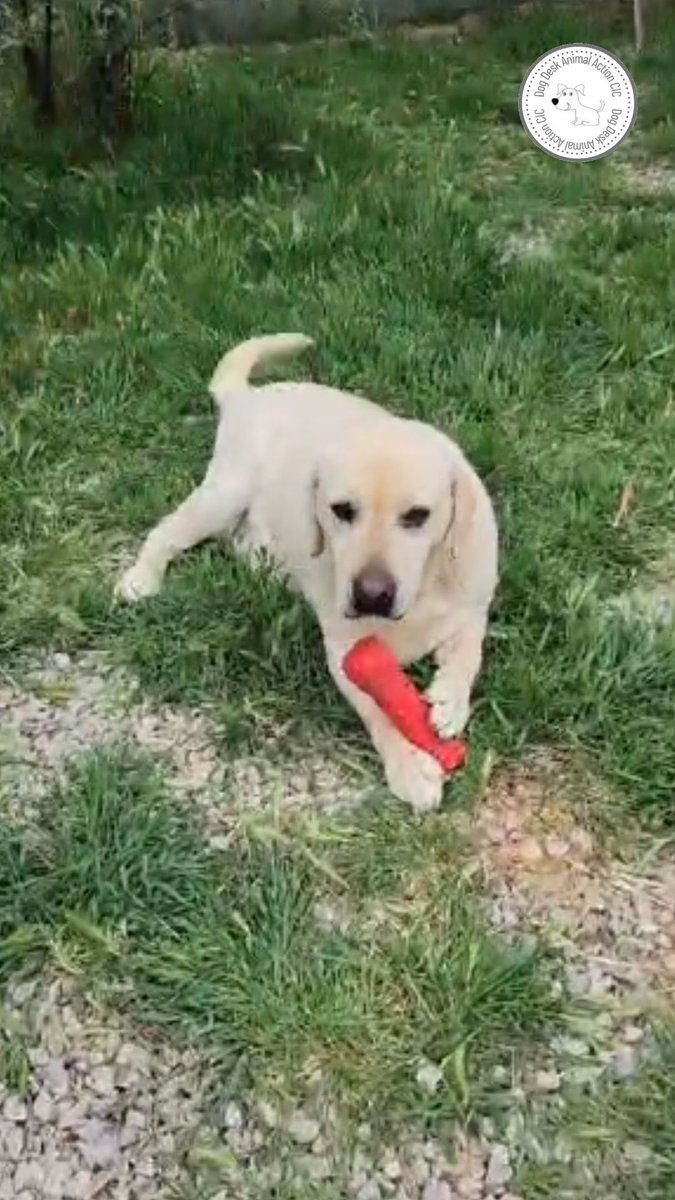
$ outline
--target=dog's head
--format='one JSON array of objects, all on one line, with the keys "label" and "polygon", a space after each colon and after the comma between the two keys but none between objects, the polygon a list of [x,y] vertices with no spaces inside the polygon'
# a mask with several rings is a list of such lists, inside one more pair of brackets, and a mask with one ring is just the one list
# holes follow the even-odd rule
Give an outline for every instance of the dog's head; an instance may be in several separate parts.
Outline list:
[{"label": "dog's head", "polygon": [[474,479],[458,448],[432,429],[416,422],[402,421],[386,427],[386,437],[382,439],[382,425],[364,432],[360,444],[331,448],[317,466],[312,489],[312,515],[315,537],[312,554],[330,556],[338,615],[354,618],[402,619],[418,597],[436,552],[451,554],[456,528],[469,520],[474,500]]},{"label": "dog's head", "polygon": [[568,111],[574,109],[579,96],[584,94],[584,84],[579,84],[572,88],[566,87],[564,83],[559,83],[557,91],[557,95],[552,100],[553,106],[558,106],[561,111]]}]

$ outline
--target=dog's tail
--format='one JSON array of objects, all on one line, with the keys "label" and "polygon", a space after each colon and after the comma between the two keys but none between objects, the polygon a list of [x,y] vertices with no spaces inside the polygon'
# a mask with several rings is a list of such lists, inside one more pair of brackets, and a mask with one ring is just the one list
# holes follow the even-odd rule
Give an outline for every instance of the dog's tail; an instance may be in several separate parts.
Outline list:
[{"label": "dog's tail", "polygon": [[604,100],[601,100],[598,108],[597,111],[600,112],[604,109],[605,105],[605,104]]},{"label": "dog's tail", "polygon": [[257,337],[243,342],[225,354],[218,364],[211,380],[209,390],[219,407],[228,392],[246,387],[255,368],[269,362],[291,356],[313,345],[313,339],[299,333],[279,333],[279,334]]}]

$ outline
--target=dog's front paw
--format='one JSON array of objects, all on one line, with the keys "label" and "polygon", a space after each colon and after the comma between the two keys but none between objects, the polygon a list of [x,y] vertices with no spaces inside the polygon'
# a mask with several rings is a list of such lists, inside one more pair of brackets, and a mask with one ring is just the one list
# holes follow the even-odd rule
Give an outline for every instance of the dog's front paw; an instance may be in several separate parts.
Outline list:
[{"label": "dog's front paw", "polygon": [[389,789],[396,798],[411,806],[416,813],[423,813],[435,810],[440,806],[442,798],[444,774],[440,764],[428,754],[411,745],[404,743],[389,755],[385,763],[385,771]]},{"label": "dog's front paw", "polygon": [[470,698],[467,690],[448,686],[447,680],[435,679],[427,691],[427,698],[431,705],[431,716],[432,724],[441,738],[448,738],[459,735],[467,724],[470,713]]},{"label": "dog's front paw", "polygon": [[143,599],[156,595],[160,590],[162,582],[162,574],[140,564],[136,563],[121,576],[116,585],[114,594],[116,599],[122,600],[128,603],[136,603]]}]

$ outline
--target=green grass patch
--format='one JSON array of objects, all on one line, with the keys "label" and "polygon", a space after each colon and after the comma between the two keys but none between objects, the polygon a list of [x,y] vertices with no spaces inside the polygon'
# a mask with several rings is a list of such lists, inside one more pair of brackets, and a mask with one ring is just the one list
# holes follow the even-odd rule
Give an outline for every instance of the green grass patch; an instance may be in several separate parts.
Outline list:
[{"label": "green grass patch", "polygon": [[[50,959],[70,968],[111,1003],[121,1004],[133,1017],[247,1062],[257,1072],[280,1068],[291,1082],[309,1060],[320,1063],[335,1086],[356,1107],[372,1104],[376,1112],[386,1099],[389,1118],[416,1115],[429,1120],[473,1112],[483,1104],[484,1071],[496,1061],[508,1060],[527,1034],[536,1037],[555,1015],[546,965],[525,945],[501,946],[483,928],[461,875],[456,847],[453,871],[448,822],[441,817],[422,829],[411,820],[405,824],[409,851],[403,858],[403,832],[398,835],[398,879],[381,877],[391,831],[376,813],[355,831],[337,824],[318,849],[297,831],[249,828],[224,852],[209,852],[184,812],[167,795],[148,765],[120,751],[87,759],[45,803],[39,827],[27,830],[0,829],[0,968],[4,976],[37,969]],[[369,929],[367,936],[324,929],[313,908],[338,872],[357,915],[376,898],[397,902],[397,923]],[[435,1097],[426,1097],[414,1084],[415,1064],[424,1055],[444,1064],[446,1085]],[[412,904],[409,890],[423,861],[425,894]]]}]

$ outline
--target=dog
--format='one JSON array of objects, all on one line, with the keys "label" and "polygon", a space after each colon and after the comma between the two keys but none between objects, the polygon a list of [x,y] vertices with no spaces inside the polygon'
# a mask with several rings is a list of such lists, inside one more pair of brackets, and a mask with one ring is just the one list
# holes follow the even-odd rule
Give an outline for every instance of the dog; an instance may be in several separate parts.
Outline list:
[{"label": "dog", "polygon": [[598,126],[600,121],[600,112],[605,108],[604,101],[601,101],[597,109],[591,105],[581,103],[580,96],[585,96],[585,86],[581,83],[572,88],[568,88],[561,82],[557,90],[557,96],[552,99],[553,106],[558,106],[560,111],[573,111],[575,115],[572,125]]},{"label": "dog", "polygon": [[497,580],[498,542],[496,519],[486,489],[458,446],[442,433],[422,422],[398,417],[362,397],[311,382],[279,382],[253,387],[249,378],[256,368],[308,348],[313,342],[302,334],[283,333],[251,339],[234,348],[219,362],[209,386],[219,414],[214,452],[202,483],[148,534],[132,567],[123,574],[115,591],[125,601],[134,602],[158,593],[170,561],[205,539],[225,535],[243,540],[251,553],[269,555],[312,605],[322,631],[328,667],[339,690],[360,715],[381,758],[391,793],[420,812],[436,809],[442,800],[443,772],[436,760],[406,741],[374,702],[346,679],[341,660],[357,639],[374,634],[387,643],[404,665],[433,653],[437,672],[428,692],[434,726],[443,737],[460,733],[469,718],[471,689],[480,668],[488,615]]}]

